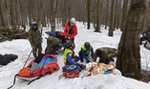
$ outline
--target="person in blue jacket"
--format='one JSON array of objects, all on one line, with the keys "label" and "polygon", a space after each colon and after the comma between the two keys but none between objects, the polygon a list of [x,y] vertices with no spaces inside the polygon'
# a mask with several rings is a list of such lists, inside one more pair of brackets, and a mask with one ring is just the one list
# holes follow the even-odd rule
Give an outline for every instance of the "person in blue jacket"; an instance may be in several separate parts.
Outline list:
[{"label": "person in blue jacket", "polygon": [[80,61],[83,62],[85,58],[85,62],[88,63],[91,61],[93,61],[94,56],[94,52],[93,48],[89,42],[85,42],[81,47],[81,50],[79,52]]},{"label": "person in blue jacket", "polygon": [[67,43],[67,47],[64,52],[64,61],[65,65],[74,65],[78,66],[78,69],[81,70],[84,68],[85,68],[85,66],[81,64],[80,64],[77,62],[81,59],[77,56],[76,57],[74,50],[75,46],[73,42],[71,41]]}]

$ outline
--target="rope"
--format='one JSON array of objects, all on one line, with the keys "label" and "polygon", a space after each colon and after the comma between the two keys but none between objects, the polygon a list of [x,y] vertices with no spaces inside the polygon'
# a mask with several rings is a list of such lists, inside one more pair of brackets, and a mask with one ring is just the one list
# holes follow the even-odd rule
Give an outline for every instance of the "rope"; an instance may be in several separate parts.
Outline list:
[{"label": "rope", "polygon": [[[17,74],[14,76],[13,84],[9,87],[6,89],[10,89],[15,85]],[[26,66],[27,63],[32,52],[31,50],[30,54],[29,54],[27,59],[22,69]]]},{"label": "rope", "polygon": [[15,85],[17,74],[14,76],[13,84],[9,87],[6,89],[10,89]]}]

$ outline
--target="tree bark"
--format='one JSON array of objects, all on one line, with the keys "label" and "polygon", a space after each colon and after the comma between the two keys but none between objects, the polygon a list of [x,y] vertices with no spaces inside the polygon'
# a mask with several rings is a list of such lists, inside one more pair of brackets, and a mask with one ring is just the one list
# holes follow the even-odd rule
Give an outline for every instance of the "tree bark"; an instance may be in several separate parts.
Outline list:
[{"label": "tree bark", "polygon": [[56,17],[55,19],[56,15],[57,9],[58,0],[51,0],[51,14],[50,19],[51,27],[51,31],[55,31],[55,25],[56,27],[55,21]]},{"label": "tree bark", "polygon": [[0,26],[3,26],[4,28],[5,24],[4,17],[2,11],[2,7],[3,9],[2,5],[2,1],[0,1]]},{"label": "tree bark", "polygon": [[122,17],[122,22],[121,29],[124,30],[124,28],[127,17],[129,6],[128,8],[129,0],[123,0],[123,10],[122,14],[123,12]]},{"label": "tree bark", "polygon": [[140,57],[140,46],[139,48],[140,42],[140,37],[138,25],[141,24],[140,20],[139,20],[144,14],[146,10],[145,4],[146,0],[132,0],[131,3],[131,4],[128,15],[127,16],[127,20],[125,24],[125,29],[123,31],[119,45],[119,48],[117,61],[117,65],[116,65],[119,70],[121,71],[124,76],[130,77],[138,79],[140,78],[140,71],[141,69],[140,60],[141,62]]},{"label": "tree bark", "polygon": [[116,9],[115,11],[116,7],[115,9],[116,5],[116,0],[112,0],[111,9],[111,15],[110,26],[108,36],[113,36],[113,32],[115,28],[114,26],[115,24],[115,15],[116,11],[115,13]]},{"label": "tree bark", "polygon": [[100,20],[99,22],[100,18],[99,20],[99,14],[100,10],[99,9],[100,0],[96,0],[96,21],[95,32],[100,32]]},{"label": "tree bark", "polygon": [[92,1],[88,0],[86,2],[87,15],[87,29],[90,29],[91,16],[91,11],[90,13],[91,9],[90,11],[91,6],[91,2]]}]

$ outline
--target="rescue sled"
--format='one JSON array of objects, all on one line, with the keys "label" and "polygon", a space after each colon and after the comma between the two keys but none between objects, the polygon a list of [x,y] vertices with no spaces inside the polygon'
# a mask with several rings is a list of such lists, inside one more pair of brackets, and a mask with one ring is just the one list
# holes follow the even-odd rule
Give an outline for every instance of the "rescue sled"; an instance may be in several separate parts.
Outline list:
[{"label": "rescue sled", "polygon": [[55,55],[49,54],[48,55],[44,55],[40,61],[37,65],[37,67],[36,65],[37,69],[34,69],[32,73],[31,71],[33,67],[31,67],[35,65],[31,65],[35,62],[36,59],[31,60],[31,61],[28,66],[19,71],[19,74],[18,72],[17,77],[25,80],[31,80],[38,77],[39,76],[45,76],[46,74],[50,74],[59,69],[59,67],[57,63],[57,59]]},{"label": "rescue sled", "polygon": [[[56,71],[59,70],[59,65],[57,63],[57,59],[55,55],[52,54],[44,55],[45,54],[41,55],[38,57],[34,59],[32,59],[28,65],[22,69],[15,75],[13,83],[9,88],[6,89],[8,89],[12,88],[15,84],[16,80],[16,78],[24,80],[29,81],[28,84],[28,85],[34,81],[38,79],[39,79],[47,74],[51,74]],[[37,65],[32,65],[35,64]]]}]

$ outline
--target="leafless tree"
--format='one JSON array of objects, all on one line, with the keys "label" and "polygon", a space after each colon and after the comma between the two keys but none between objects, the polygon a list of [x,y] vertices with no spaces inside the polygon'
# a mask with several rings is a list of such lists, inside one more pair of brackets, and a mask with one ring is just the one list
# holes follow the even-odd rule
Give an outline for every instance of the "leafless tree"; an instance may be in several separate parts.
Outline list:
[{"label": "leafless tree", "polygon": [[138,79],[140,78],[140,72],[141,68],[140,61],[140,50],[139,43],[140,45],[139,33],[139,29],[138,25],[141,24],[141,20],[140,19],[144,14],[146,10],[146,4],[145,6],[146,0],[131,0],[131,5],[127,16],[127,20],[125,24],[125,29],[123,31],[119,45],[119,49],[117,61],[117,68],[121,71],[124,76],[126,76]]},{"label": "leafless tree", "polygon": [[113,32],[115,28],[115,17],[116,7],[115,9],[116,5],[116,0],[112,0],[111,7],[111,13],[110,26],[108,36],[113,36]]},{"label": "leafless tree", "polygon": [[90,29],[91,16],[91,0],[86,0],[86,4],[87,16],[87,29]]}]

